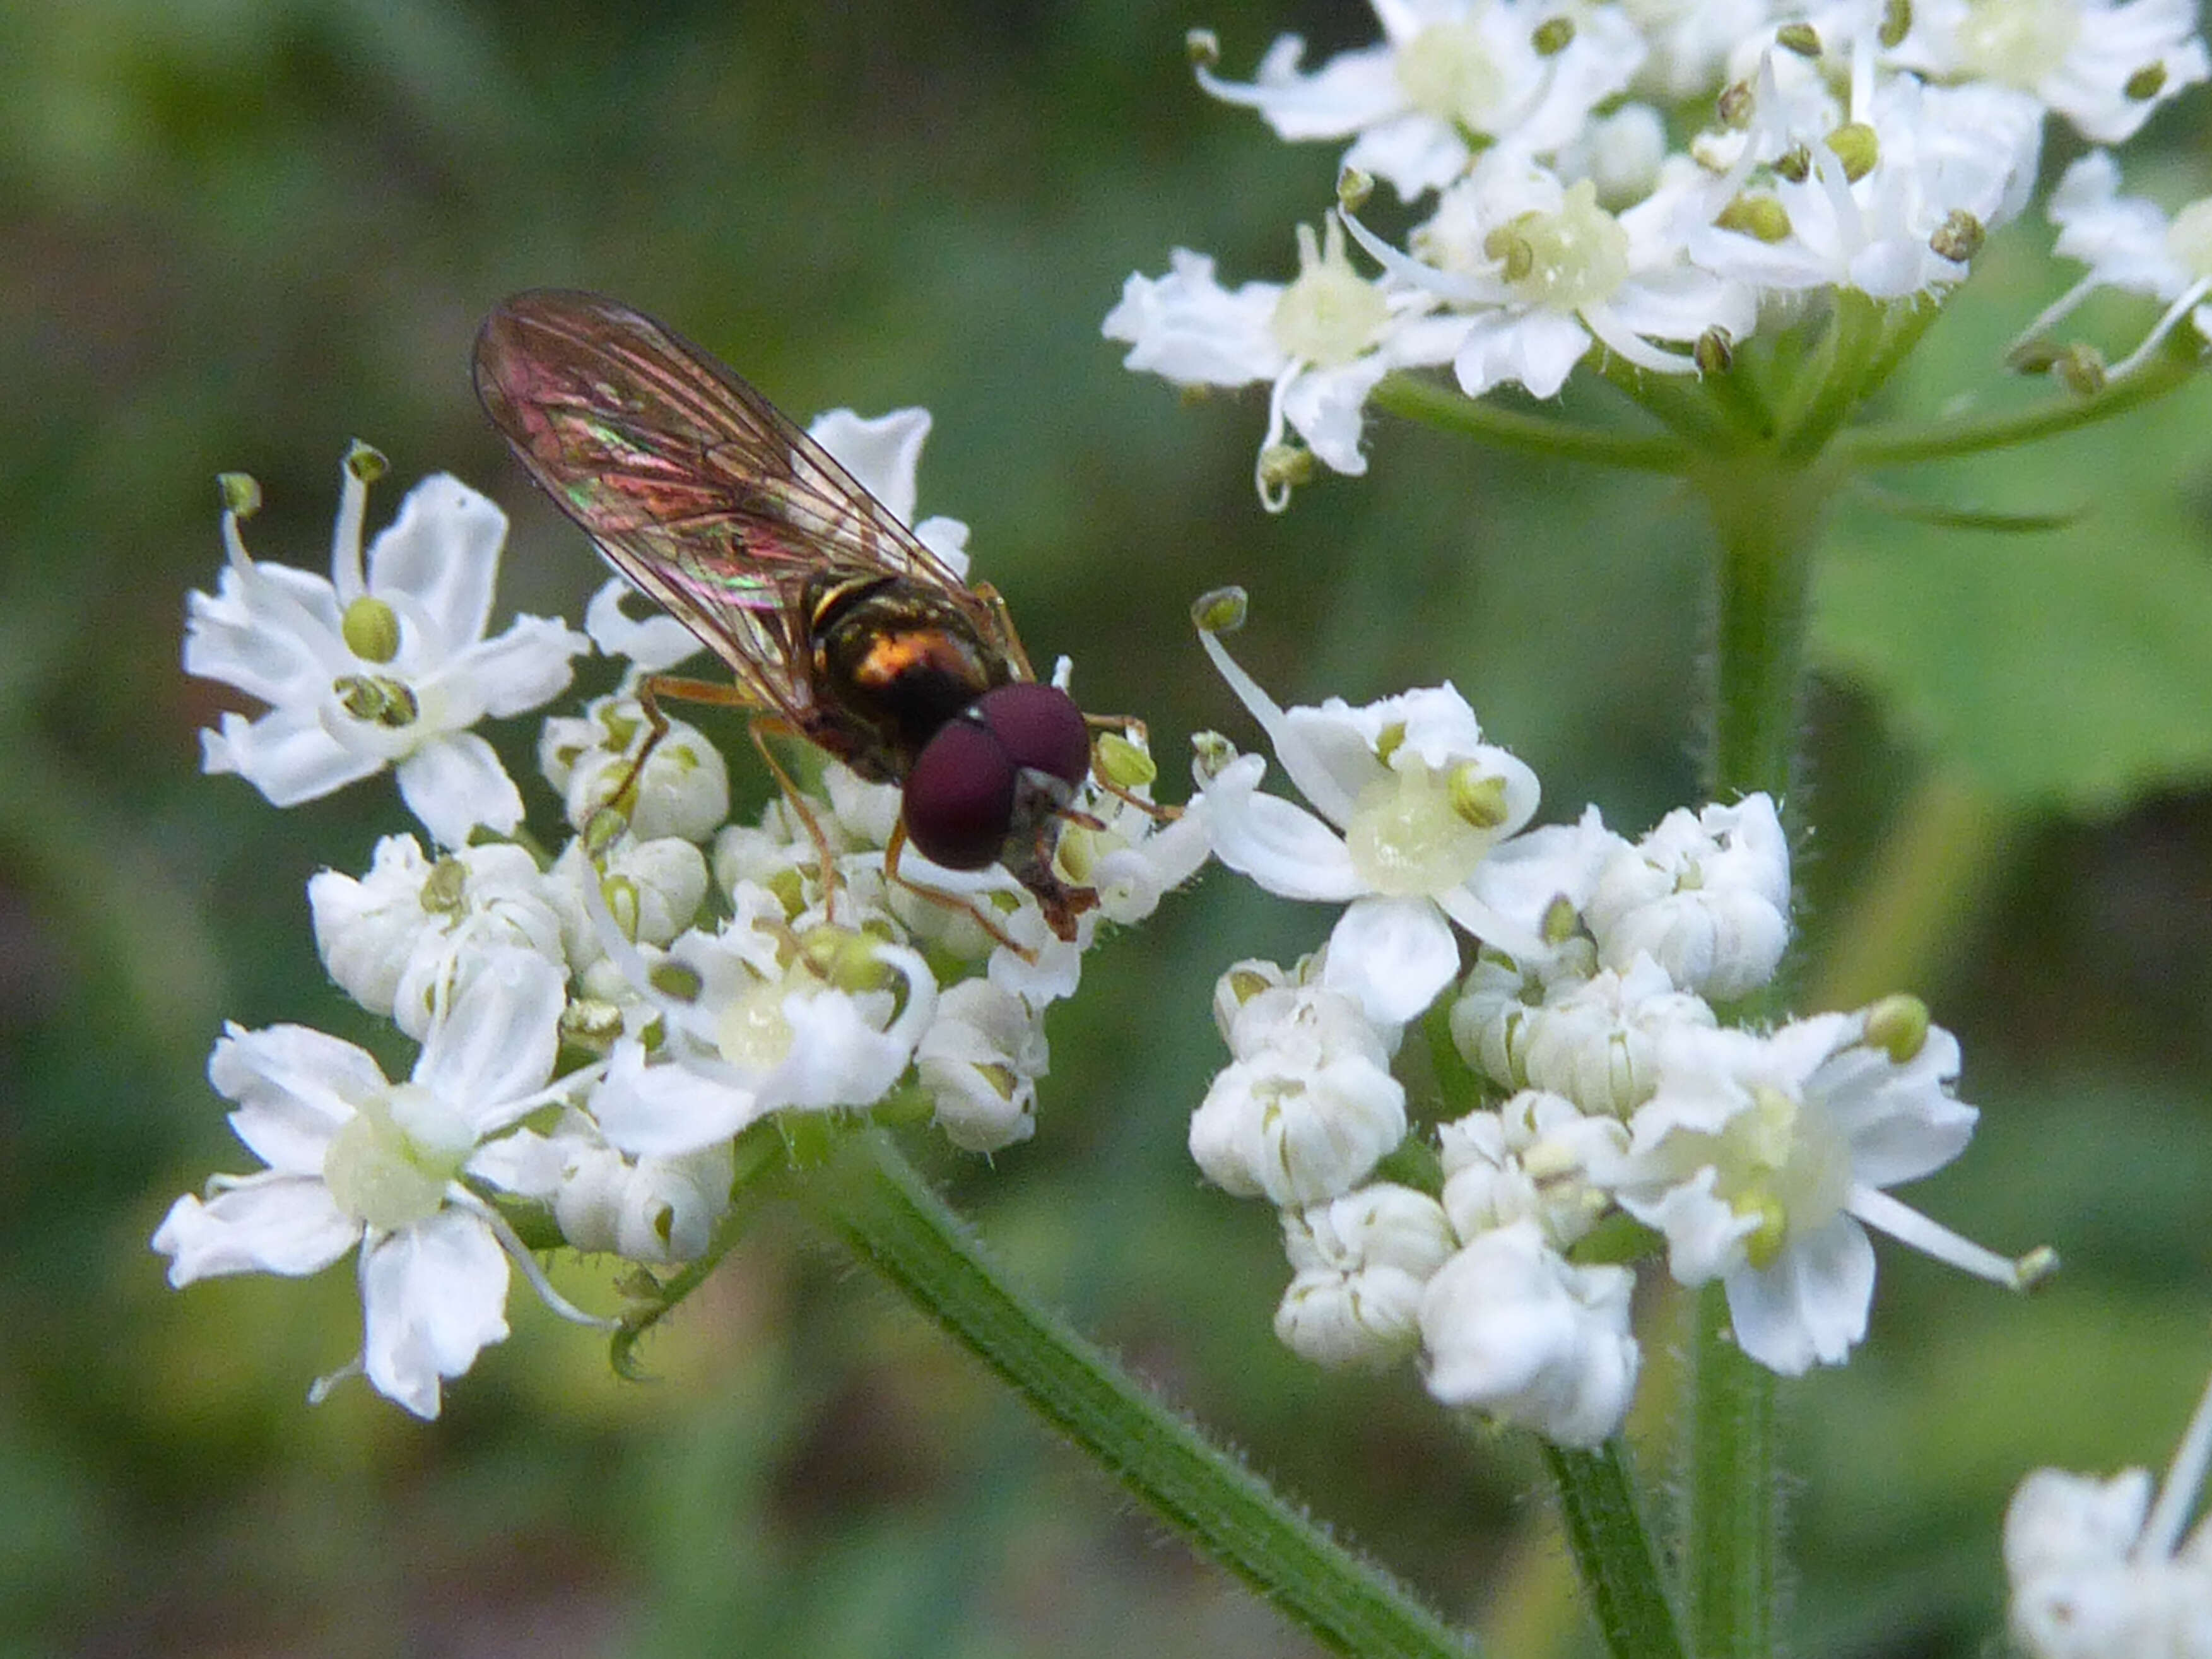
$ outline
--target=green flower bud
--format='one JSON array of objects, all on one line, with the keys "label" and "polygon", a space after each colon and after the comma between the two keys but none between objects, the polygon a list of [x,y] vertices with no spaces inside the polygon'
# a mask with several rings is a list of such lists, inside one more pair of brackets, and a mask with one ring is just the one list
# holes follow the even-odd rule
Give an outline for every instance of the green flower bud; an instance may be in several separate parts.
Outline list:
[{"label": "green flower bud", "polygon": [[432,915],[459,915],[463,909],[468,872],[463,861],[449,854],[436,860],[425,880],[418,898],[423,910]]},{"label": "green flower bud", "polygon": [[1450,773],[1449,787],[1450,804],[1455,813],[1469,825],[1480,830],[1496,829],[1506,822],[1508,812],[1505,780],[1502,775],[1484,773],[1476,762],[1463,762]]},{"label": "green flower bud", "polygon": [[239,520],[249,519],[258,511],[262,504],[262,493],[258,482],[249,474],[239,471],[217,474],[217,483],[225,510]]},{"label": "green flower bud", "polygon": [[1775,38],[1777,46],[1802,58],[1818,60],[1823,49],[1817,32],[1810,23],[1797,21],[1784,25],[1777,31]]},{"label": "green flower bud", "polygon": [[345,468],[351,477],[364,484],[372,483],[381,478],[389,470],[389,460],[378,450],[357,439],[351,442],[344,459]]},{"label": "green flower bud", "polygon": [[341,707],[354,718],[395,730],[411,725],[419,715],[419,704],[411,689],[402,682],[383,676],[348,675],[333,681],[333,690]]},{"label": "green flower bud", "polygon": [[399,619],[389,603],[365,593],[349,603],[341,620],[341,637],[356,657],[366,662],[386,664],[398,656],[401,636]]},{"label": "green flower bud", "polygon": [[1151,785],[1158,776],[1158,766],[1148,752],[1121,732],[1109,730],[1099,734],[1094,745],[1094,765],[1102,779],[1117,787],[1132,790]]},{"label": "green flower bud", "polygon": [[1864,1011],[1864,1042],[1886,1052],[1893,1061],[1901,1065],[1915,1058],[1924,1046],[1931,1022],[1928,1007],[1920,999],[1907,994],[1895,994],[1869,1005]]},{"label": "green flower bud", "polygon": [[2154,62],[2141,68],[2132,73],[2124,82],[2123,89],[2125,96],[2134,101],[2146,101],[2155,97],[2166,85],[2167,73],[2164,62]]},{"label": "green flower bud", "polygon": [[1984,227],[1976,216],[1962,210],[1954,210],[1931,235],[1929,244],[1931,250],[1942,258],[1960,263],[1970,262],[1983,246],[1985,237]]},{"label": "green flower bud", "polygon": [[1787,211],[1779,202],[1770,197],[1740,195],[1723,208],[1713,222],[1719,228],[1747,234],[1766,244],[1778,243],[1789,236],[1791,228]]},{"label": "green flower bud", "polygon": [[672,961],[664,961],[653,966],[647,976],[654,991],[678,1000],[688,1002],[696,1000],[703,988],[703,981],[696,970],[683,963]]},{"label": "green flower bud", "polygon": [[1194,626],[1202,633],[1218,634],[1236,631],[1243,625],[1248,611],[1249,601],[1246,591],[1235,586],[1208,591],[1193,603],[1191,613]]},{"label": "green flower bud", "polygon": [[1872,171],[1880,160],[1880,142],[1875,129],[1866,123],[1852,122],[1839,127],[1828,136],[1825,145],[1841,160],[1847,180],[1856,182]]}]

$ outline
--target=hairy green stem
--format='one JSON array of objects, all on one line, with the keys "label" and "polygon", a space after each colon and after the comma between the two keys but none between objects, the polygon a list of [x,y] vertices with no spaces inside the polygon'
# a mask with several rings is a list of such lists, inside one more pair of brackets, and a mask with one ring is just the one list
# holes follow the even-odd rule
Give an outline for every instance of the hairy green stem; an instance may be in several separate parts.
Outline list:
[{"label": "hairy green stem", "polygon": [[965,1228],[880,1132],[849,1135],[831,1162],[797,1185],[799,1200],[928,1316],[1006,1380],[1034,1408],[1209,1558],[1229,1568],[1331,1650],[1366,1658],[1462,1659],[1478,1651],[1470,1638],[1448,1627],[1385,1572],[1352,1554],[1054,1316],[1014,1291],[988,1261]]},{"label": "hairy green stem", "polygon": [[1706,757],[1706,785],[1717,800],[1763,790],[1785,804],[1790,796],[1801,714],[1812,558],[1838,477],[1826,468],[1791,468],[1759,452],[1720,460],[1694,475],[1712,520],[1717,542],[1711,666],[1711,741]]},{"label": "hairy green stem", "polygon": [[1684,1659],[1684,1650],[1616,1440],[1593,1452],[1545,1444],[1546,1459],[1559,1496],[1565,1533],[1591,1599],[1593,1611],[1613,1659]]},{"label": "hairy green stem", "polygon": [[1637,435],[1586,427],[1499,408],[1489,402],[1469,398],[1432,381],[1401,372],[1387,375],[1370,396],[1373,406],[1415,422],[1507,449],[1632,470],[1675,473],[1684,470],[1692,451],[1673,434]]},{"label": "hairy green stem", "polygon": [[1689,1297],[1693,1327],[1688,1347],[1688,1429],[1683,1589],[1691,1650],[1703,1659],[1766,1659],[1774,1650],[1779,1525],[1774,1446],[1775,1376],[1744,1355],[1732,1340],[1723,1287],[1714,1282]]},{"label": "hairy green stem", "polygon": [[1859,468],[1950,459],[2015,447],[2095,423],[2163,397],[2193,380],[2197,371],[2195,360],[2170,353],[2154,358],[2136,372],[2090,396],[2051,401],[2027,410],[1921,424],[1902,423],[1870,427],[1838,435],[1832,452],[1840,464]]}]

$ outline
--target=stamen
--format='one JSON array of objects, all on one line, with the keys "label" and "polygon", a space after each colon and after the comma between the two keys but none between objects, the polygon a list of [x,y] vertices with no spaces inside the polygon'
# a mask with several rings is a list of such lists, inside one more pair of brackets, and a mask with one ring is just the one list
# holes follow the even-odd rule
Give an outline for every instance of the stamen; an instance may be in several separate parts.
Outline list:
[{"label": "stamen", "polygon": [[1968,1240],[1876,1188],[1854,1184],[1844,1207],[1863,1222],[1934,1259],[2008,1289],[2025,1290],[2037,1278],[2047,1276],[2048,1268],[2033,1274],[2025,1268],[2028,1258],[2008,1259]]}]

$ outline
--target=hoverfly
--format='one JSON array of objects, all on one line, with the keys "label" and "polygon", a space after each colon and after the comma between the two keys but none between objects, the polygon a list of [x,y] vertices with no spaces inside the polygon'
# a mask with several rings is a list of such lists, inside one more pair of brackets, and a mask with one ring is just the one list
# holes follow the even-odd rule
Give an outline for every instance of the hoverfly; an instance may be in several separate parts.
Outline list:
[{"label": "hoverfly", "polygon": [[[649,318],[601,295],[550,289],[518,294],[492,311],[476,340],[473,374],[481,404],[532,477],[621,574],[689,628],[733,671],[735,685],[653,675],[640,688],[654,741],[667,729],[656,696],[740,704],[836,757],[864,779],[902,786],[902,817],[884,856],[889,878],[936,900],[969,908],[897,876],[898,851],[907,841],[940,866],[969,872],[1000,862],[1038,899],[1047,924],[1065,940],[1097,895],[1060,880],[1052,868],[1060,826],[1091,764],[1091,722],[1066,692],[1036,679],[1002,603],[989,587],[969,587],[805,432],[732,369]],[[823,854],[826,892],[834,886],[827,842],[765,744],[754,737]]]}]

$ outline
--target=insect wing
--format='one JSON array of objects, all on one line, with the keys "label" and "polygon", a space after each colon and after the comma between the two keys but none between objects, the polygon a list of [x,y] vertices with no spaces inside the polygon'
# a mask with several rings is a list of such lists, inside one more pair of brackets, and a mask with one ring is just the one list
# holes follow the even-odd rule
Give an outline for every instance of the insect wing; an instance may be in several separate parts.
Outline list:
[{"label": "insect wing", "polygon": [[996,615],[811,438],[732,370],[637,312],[590,294],[539,289],[507,300],[487,319],[475,347],[475,380],[484,408],[535,478],[628,578],[701,636],[764,705],[800,720],[814,703],[805,588],[822,570],[896,575],[929,585],[969,613],[985,638],[1000,634]]}]

